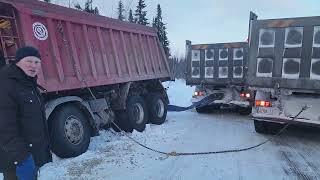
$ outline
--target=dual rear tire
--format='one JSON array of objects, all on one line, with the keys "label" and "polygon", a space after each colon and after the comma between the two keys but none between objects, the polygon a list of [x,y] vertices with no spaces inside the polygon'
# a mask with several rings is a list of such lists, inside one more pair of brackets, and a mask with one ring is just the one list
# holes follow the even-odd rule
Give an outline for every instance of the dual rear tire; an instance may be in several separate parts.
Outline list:
[{"label": "dual rear tire", "polygon": [[257,133],[263,134],[267,134],[274,135],[280,132],[280,130],[285,126],[282,124],[271,122],[262,121],[254,120],[254,124],[255,130]]},{"label": "dual rear tire", "polygon": [[[116,125],[126,132],[132,132],[134,128],[137,132],[144,132],[147,123],[151,122],[151,123],[159,125],[164,123],[167,115],[167,104],[161,94],[157,93],[149,93],[144,99],[142,96],[134,95],[128,97],[125,110],[117,111],[116,114],[116,122],[115,120]],[[113,130],[120,131],[117,127],[113,126]]]},{"label": "dual rear tire", "polygon": [[[93,130],[88,119],[88,116],[75,104],[67,104],[56,109],[49,118],[49,130],[52,150],[58,157],[65,158],[75,157],[85,152],[88,148]],[[127,100],[127,105],[126,110],[116,111],[116,117],[115,124],[123,130],[127,132],[132,132],[134,129],[140,132],[144,131],[147,123],[151,122],[151,123],[160,125],[165,121],[167,113],[167,104],[163,97],[158,93],[149,94],[144,98],[140,96],[130,96]],[[113,129],[119,132],[119,129],[113,125]]]},{"label": "dual rear tire", "polygon": [[213,105],[209,105],[201,107],[195,108],[198,114],[199,113],[211,113],[216,111],[220,109],[220,105],[218,104],[211,104]]}]

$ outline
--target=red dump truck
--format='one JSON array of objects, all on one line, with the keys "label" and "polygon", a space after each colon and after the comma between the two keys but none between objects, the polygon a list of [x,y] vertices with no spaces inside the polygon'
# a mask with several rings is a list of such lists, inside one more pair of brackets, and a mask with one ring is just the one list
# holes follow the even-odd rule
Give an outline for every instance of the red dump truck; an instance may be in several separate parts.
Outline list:
[{"label": "red dump truck", "polygon": [[21,0],[0,0],[0,50],[4,56],[7,63],[14,58],[15,52],[21,46],[30,45],[39,49],[42,56],[42,69],[37,82],[46,89],[43,93],[46,105],[46,115],[49,127],[53,152],[60,157],[74,157],[86,151],[90,141],[90,137],[97,134],[100,127],[108,127],[113,121],[124,130],[129,132],[135,129],[140,132],[144,130],[147,123],[162,124],[166,119],[168,99],[165,89],[160,82],[171,80],[167,58],[157,36],[156,32],[153,28],[125,22],[55,5],[37,1]]}]

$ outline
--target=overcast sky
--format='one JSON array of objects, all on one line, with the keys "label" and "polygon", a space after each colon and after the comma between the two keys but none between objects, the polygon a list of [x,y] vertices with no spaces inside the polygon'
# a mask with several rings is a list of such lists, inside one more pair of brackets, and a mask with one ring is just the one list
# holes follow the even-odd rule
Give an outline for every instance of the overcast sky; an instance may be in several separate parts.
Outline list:
[{"label": "overcast sky", "polygon": [[[244,0],[240,1],[222,0],[145,0],[147,7],[147,15],[150,21],[155,14],[157,4],[160,4],[162,8],[164,21],[167,25],[168,36],[170,41],[171,51],[173,55],[183,56],[185,49],[185,40],[191,40],[193,44],[200,43],[209,43],[230,42],[243,41],[247,40],[249,12],[252,11],[256,13],[260,19],[267,19],[287,17],[320,16],[320,0]],[[110,17],[116,18],[117,14],[117,8],[118,0],[93,0],[96,7],[97,5],[101,14]],[[126,10],[131,9],[135,10],[138,0],[123,0]],[[68,5],[68,0],[52,0],[54,3]],[[78,2],[83,5],[86,0],[70,0],[72,6]]]}]

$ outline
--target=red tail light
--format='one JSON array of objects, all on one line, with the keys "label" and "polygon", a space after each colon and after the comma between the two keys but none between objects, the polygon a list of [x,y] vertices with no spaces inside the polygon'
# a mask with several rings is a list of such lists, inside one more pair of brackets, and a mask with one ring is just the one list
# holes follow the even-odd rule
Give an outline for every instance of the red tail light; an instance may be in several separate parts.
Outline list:
[{"label": "red tail light", "polygon": [[194,96],[204,96],[206,94],[202,91],[195,91],[194,94]]},{"label": "red tail light", "polygon": [[272,107],[272,103],[270,101],[256,100],[255,102],[255,106],[260,107]]},{"label": "red tail light", "polygon": [[240,97],[244,97],[249,98],[251,97],[251,94],[249,93],[240,93]]}]

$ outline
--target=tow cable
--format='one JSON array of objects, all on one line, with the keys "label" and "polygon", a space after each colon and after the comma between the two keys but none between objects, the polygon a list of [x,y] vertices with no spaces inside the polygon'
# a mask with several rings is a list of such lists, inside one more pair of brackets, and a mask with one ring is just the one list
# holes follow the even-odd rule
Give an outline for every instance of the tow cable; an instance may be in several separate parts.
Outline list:
[{"label": "tow cable", "polygon": [[[137,144],[144,148],[149,150],[160,154],[165,155],[168,157],[173,156],[185,156],[204,155],[215,154],[232,153],[245,151],[253,149],[258,147],[272,140],[276,137],[282,134],[294,121],[301,113],[309,108],[308,106],[304,106],[300,111],[299,113],[298,113],[293,117],[291,119],[279,132],[266,140],[260,143],[253,146],[237,149],[221,150],[217,151],[197,152],[178,152],[174,151],[170,152],[166,152],[154,149],[143,144],[131,137],[126,134],[116,123],[112,121],[111,123],[119,130],[121,135],[125,136]],[[211,102],[217,98],[217,95],[212,94],[214,95],[210,96],[209,96],[194,104],[188,107],[170,106],[173,110],[178,111],[184,111],[187,109],[191,109],[196,107],[200,107],[210,103]],[[82,77],[82,81],[85,85],[85,88],[87,88],[91,95],[94,99],[97,99],[93,92],[92,92],[85,79],[81,76]]]},{"label": "tow cable", "polygon": [[272,140],[278,136],[280,136],[294,121],[301,113],[309,108],[309,107],[306,106],[302,107],[302,108],[299,113],[298,113],[293,117],[291,119],[279,132],[268,139],[260,143],[253,146],[237,149],[222,150],[218,151],[198,152],[178,152],[174,151],[170,152],[165,152],[154,149],[147,146],[139,142],[133,138],[124,133],[125,132],[113,122],[112,122],[115,126],[120,132],[123,135],[130,139],[137,144],[143,147],[144,148],[154,152],[168,156],[183,156],[200,155],[219,154],[228,153],[232,153],[245,151],[253,149],[263,145]]},{"label": "tow cable", "polygon": [[[245,151],[249,150],[254,149],[265,144],[270,141],[279,136],[288,128],[300,114],[309,108],[308,106],[303,106],[301,110],[293,117],[291,119],[279,132],[266,140],[258,144],[248,147],[237,149],[231,149],[215,151],[199,152],[178,152],[174,151],[170,152],[166,152],[154,149],[143,144],[126,134],[115,122],[110,122],[120,131],[119,133],[124,136],[131,140],[140,146],[144,148],[159,154],[166,155],[167,157],[174,156],[189,156],[200,155],[219,154],[232,153]],[[181,107],[181,109],[178,108],[178,106],[171,106],[177,108],[177,111],[194,108],[195,107],[200,107],[205,105],[211,102],[217,98],[218,97],[214,95],[206,97],[197,103],[185,108]],[[95,95],[93,93],[90,88],[87,84],[85,80],[84,80],[86,87],[90,93],[93,98],[96,99]]]}]

